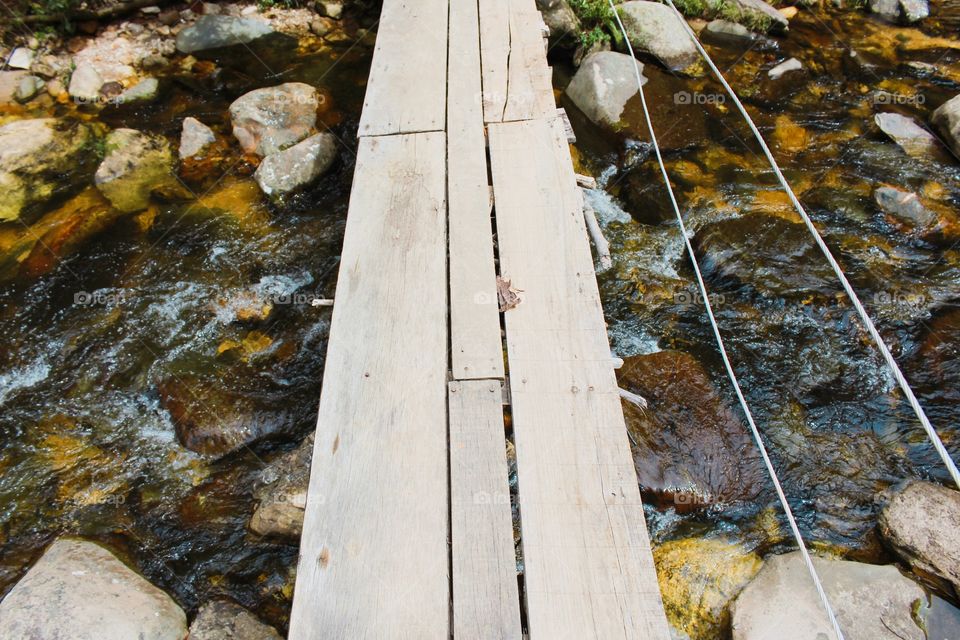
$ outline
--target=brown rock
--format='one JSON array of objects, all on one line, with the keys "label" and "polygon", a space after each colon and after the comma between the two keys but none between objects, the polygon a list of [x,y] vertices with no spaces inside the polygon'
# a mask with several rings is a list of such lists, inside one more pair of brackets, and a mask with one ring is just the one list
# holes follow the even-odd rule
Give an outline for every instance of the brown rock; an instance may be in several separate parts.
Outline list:
[{"label": "brown rock", "polygon": [[755,499],[763,489],[765,480],[763,467],[747,429],[720,396],[703,367],[692,355],[677,351],[662,351],[653,354],[628,358],[619,373],[621,387],[640,395],[649,402],[645,411],[629,403],[624,403],[625,416],[634,441],[634,459],[641,489],[647,497],[682,510],[689,510],[720,502]]}]

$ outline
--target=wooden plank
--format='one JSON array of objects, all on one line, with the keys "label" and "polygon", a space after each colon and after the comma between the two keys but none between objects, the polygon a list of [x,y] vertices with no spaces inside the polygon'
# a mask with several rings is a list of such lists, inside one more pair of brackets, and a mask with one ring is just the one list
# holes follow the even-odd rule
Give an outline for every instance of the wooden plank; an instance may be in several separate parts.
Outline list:
[{"label": "wooden plank", "polygon": [[454,638],[477,640],[521,640],[522,636],[505,443],[501,383],[497,380],[471,380],[449,382],[452,575],[453,579],[453,616]]},{"label": "wooden plank", "polygon": [[556,118],[489,125],[489,140],[502,275],[524,292],[521,304],[505,313],[514,433],[516,442],[528,629],[531,640],[584,639],[669,640],[669,633],[660,595],[606,334],[593,267],[570,156],[561,122]]},{"label": "wooden plank", "polygon": [[481,60],[482,66],[482,81],[484,122],[501,122],[506,103],[508,58],[510,51],[510,0],[478,0],[479,12]]},{"label": "wooden plank", "polygon": [[507,96],[502,121],[556,117],[556,106],[553,94],[551,70],[547,62],[544,44],[541,33],[542,17],[532,0],[510,0],[510,47],[508,67]]},{"label": "wooden plank", "polygon": [[378,30],[377,38],[360,122],[358,135],[364,136],[444,130],[446,94],[446,70],[448,27],[448,0],[384,0]]},{"label": "wooden plank", "polygon": [[360,139],[327,353],[289,637],[298,640],[340,638],[447,638],[449,630],[447,435],[446,393],[447,343],[445,167],[445,135],[441,132]]},{"label": "wooden plank", "polygon": [[448,100],[448,171],[451,343],[451,371],[454,379],[503,378],[504,371],[500,319],[498,310],[483,117],[482,113],[478,10],[476,0],[456,0],[450,4],[450,30]]}]

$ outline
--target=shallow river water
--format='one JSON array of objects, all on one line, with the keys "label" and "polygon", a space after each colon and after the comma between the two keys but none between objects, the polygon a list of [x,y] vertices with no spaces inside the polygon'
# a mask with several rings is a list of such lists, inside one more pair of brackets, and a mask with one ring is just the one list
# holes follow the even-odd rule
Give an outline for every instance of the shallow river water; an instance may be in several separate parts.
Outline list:
[{"label": "shallow river water", "polygon": [[[107,541],[190,611],[216,593],[228,595],[280,628],[286,627],[297,548],[248,533],[255,479],[267,460],[296,445],[313,427],[330,312],[309,300],[333,296],[353,165],[354,143],[370,53],[366,47],[313,50],[305,44],[295,54],[269,63],[274,74],[235,74],[216,82],[195,73],[169,76],[161,100],[147,108],[103,111],[100,120],[178,138],[181,118],[192,114],[229,137],[229,102],[252,88],[295,80],[315,84],[329,99],[320,119],[341,139],[340,161],[313,189],[281,207],[265,202],[250,178],[250,166],[239,158],[223,176],[195,181],[201,203],[158,204],[147,216],[121,222],[47,273],[2,284],[0,390],[0,594],[9,589],[48,541],[65,532]],[[682,209],[690,227],[733,361],[807,539],[817,548],[862,561],[891,562],[875,533],[878,494],[913,476],[946,482],[946,473],[848,304],[736,112],[713,80],[678,78],[647,63],[647,95]],[[766,135],[789,180],[848,273],[955,458],[960,449],[957,412],[960,407],[960,236],[926,237],[882,214],[872,200],[873,190],[882,183],[919,193],[955,222],[960,204],[960,161],[952,157],[910,158],[874,126],[873,114],[892,110],[925,122],[934,108],[960,91],[960,43],[956,8],[919,30],[888,27],[857,11],[801,11],[787,36],[771,47],[708,46]],[[601,187],[587,194],[612,245],[614,267],[599,276],[613,351],[625,360],[620,383],[650,400],[647,412],[626,406],[654,543],[691,538],[721,538],[762,554],[791,549],[788,531],[726,379],[643,127],[637,100],[628,105],[629,130],[614,135],[597,130],[562,99],[576,128],[578,171],[596,176]],[[270,427],[274,436],[212,462],[181,447],[160,396],[172,387]],[[269,295],[275,307],[267,324],[236,323],[240,300],[251,293]],[[800,59],[805,69],[773,82],[765,71],[790,56]],[[573,72],[565,52],[553,51],[558,96]],[[70,205],[95,211],[104,204],[89,193]],[[907,62],[934,63],[935,71]],[[73,107],[50,107],[60,116]]]}]

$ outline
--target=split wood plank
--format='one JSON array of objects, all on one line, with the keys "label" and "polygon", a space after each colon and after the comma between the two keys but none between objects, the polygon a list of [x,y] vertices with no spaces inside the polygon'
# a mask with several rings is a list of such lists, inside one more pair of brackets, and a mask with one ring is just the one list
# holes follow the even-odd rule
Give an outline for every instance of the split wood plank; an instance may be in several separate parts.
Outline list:
[{"label": "split wood plank", "polygon": [[504,370],[500,320],[498,311],[490,203],[483,115],[478,8],[476,0],[454,0],[450,5],[450,33],[448,86],[447,139],[450,278],[451,369],[453,379],[503,378]]},{"label": "split wood plank", "polygon": [[502,121],[556,117],[556,106],[553,94],[551,70],[548,64],[541,29],[544,21],[533,0],[510,0],[509,22],[510,26],[510,48],[508,62],[507,96]]},{"label": "split wood plank", "polygon": [[609,348],[595,275],[570,156],[561,121],[555,118],[489,125],[489,141],[502,275],[523,291],[521,304],[505,313],[514,434],[516,444],[528,628],[531,640],[669,640],[669,633],[660,595]]},{"label": "split wood plank", "polygon": [[505,444],[501,381],[495,380],[469,380],[449,382],[452,576],[454,638],[477,640],[521,640],[522,636],[512,523],[512,516]]},{"label": "split wood plank", "polygon": [[510,0],[478,0],[479,14],[484,122],[489,123],[502,121],[507,98],[508,62],[510,51]]},{"label": "split wood plank", "polygon": [[449,635],[448,525],[446,219],[445,133],[437,132],[360,139],[326,359],[289,636],[294,640],[444,638]]},{"label": "split wood plank", "polygon": [[446,70],[448,31],[448,0],[384,0],[359,128],[359,136],[385,135],[444,130],[446,97]]}]

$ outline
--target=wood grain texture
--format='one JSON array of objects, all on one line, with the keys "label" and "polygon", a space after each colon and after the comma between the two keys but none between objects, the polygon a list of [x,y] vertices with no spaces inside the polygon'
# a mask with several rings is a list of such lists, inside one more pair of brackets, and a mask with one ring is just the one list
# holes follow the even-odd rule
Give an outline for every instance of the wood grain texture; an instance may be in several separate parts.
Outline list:
[{"label": "wood grain texture", "polygon": [[447,46],[448,38],[448,0],[384,0],[359,128],[358,135],[364,136],[433,131],[443,131],[445,123]]},{"label": "wood grain texture", "polygon": [[289,637],[296,640],[446,638],[449,634],[447,413],[446,408],[447,339],[445,165],[445,135],[441,132],[360,139],[329,339]]},{"label": "wood grain texture", "polygon": [[550,117],[556,109],[552,91],[551,72],[547,63],[545,46],[541,30],[543,22],[534,0],[479,0],[481,35],[481,53],[484,106],[484,121],[488,123]]},{"label": "wood grain texture", "polygon": [[505,444],[501,382],[496,380],[471,380],[449,382],[451,498],[451,525],[454,638],[469,640],[521,640],[520,606],[513,539],[512,518]]},{"label": "wood grain texture", "polygon": [[504,372],[500,318],[498,312],[491,215],[481,92],[478,10],[476,0],[456,0],[450,4],[450,32],[448,98],[448,174],[451,331],[451,371],[454,379],[503,378]]},{"label": "wood grain texture", "polygon": [[510,45],[509,0],[478,0],[479,15],[484,122],[501,122],[506,102],[507,93],[508,63]]},{"label": "wood grain texture", "polygon": [[659,591],[607,339],[601,305],[570,156],[561,122],[554,118],[489,125],[489,141],[502,275],[524,292],[521,304],[505,313],[513,422],[517,454],[527,616],[531,640],[669,640],[669,633]]},{"label": "wood grain texture", "polygon": [[546,48],[541,29],[544,21],[533,0],[510,0],[510,49],[508,67],[507,96],[502,121],[510,121],[553,117],[556,113],[556,106],[553,94],[551,71],[546,58]]}]

